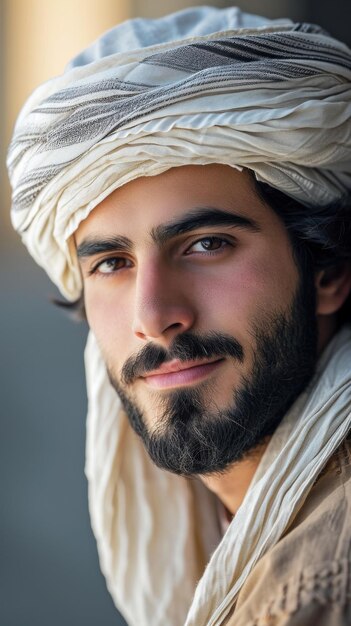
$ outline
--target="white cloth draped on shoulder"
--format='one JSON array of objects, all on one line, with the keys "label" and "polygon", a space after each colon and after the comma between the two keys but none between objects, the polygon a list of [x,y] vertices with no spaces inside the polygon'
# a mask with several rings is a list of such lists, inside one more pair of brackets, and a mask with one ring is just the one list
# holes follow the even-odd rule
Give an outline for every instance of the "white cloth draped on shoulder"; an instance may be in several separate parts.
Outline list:
[{"label": "white cloth draped on shoulder", "polygon": [[220,626],[235,602],[238,593],[257,560],[275,545],[304,502],[319,473],[351,427],[351,329],[345,326],[328,346],[320,358],[315,376],[308,388],[295,402],[274,434],[258,468],[243,502],[222,539],[216,500],[199,481],[176,476],[157,468],[150,460],[140,440],[131,428],[118,399],[105,374],[104,364],[94,337],[90,334],[86,351],[86,365],[89,402],[87,429],[86,472],[89,484],[89,501],[92,524],[97,541],[101,565],[111,595],[130,626]]},{"label": "white cloth draped on shoulder", "polygon": [[[151,176],[181,165],[218,163],[252,170],[257,178],[301,202],[307,208],[342,202],[351,194],[351,50],[316,26],[247,15],[236,8],[196,7],[156,20],[131,20],[112,29],[70,63],[63,75],[45,83],[32,94],[20,113],[9,150],[8,165],[13,192],[12,221],[32,256],[46,271],[65,297],[75,301],[82,293],[82,283],[73,236],[80,222],[113,190],[141,176]],[[199,481],[168,474],[153,465],[123,412],[119,398],[110,385],[94,335],[90,335],[85,353],[89,402],[86,469],[92,524],[97,540],[101,566],[114,601],[131,626],[220,626],[233,606],[243,583],[259,558],[275,544],[302,505],[320,470],[346,435],[351,422],[351,330],[345,327],[332,341],[321,358],[316,377],[291,408],[271,440],[244,501],[222,539],[215,499]]]}]

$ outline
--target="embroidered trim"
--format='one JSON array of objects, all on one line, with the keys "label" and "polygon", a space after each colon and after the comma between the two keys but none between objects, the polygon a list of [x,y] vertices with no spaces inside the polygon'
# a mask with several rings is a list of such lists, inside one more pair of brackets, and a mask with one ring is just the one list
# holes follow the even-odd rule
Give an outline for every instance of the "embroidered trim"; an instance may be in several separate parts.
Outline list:
[{"label": "embroidered trim", "polygon": [[347,559],[343,559],[328,563],[323,567],[317,571],[311,567],[304,570],[297,576],[292,578],[285,584],[278,588],[274,598],[268,602],[263,611],[249,626],[274,626],[276,616],[289,616],[307,606],[313,603],[326,606],[334,603],[344,607],[351,598],[351,591],[350,578],[351,562]]}]

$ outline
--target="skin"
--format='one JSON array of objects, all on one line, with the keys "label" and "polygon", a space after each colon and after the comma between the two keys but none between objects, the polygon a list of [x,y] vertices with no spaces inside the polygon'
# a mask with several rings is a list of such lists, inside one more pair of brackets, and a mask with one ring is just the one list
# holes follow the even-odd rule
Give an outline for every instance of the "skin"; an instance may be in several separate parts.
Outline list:
[{"label": "skin", "polygon": [[[224,409],[232,398],[233,388],[237,387],[244,376],[250,377],[255,351],[255,344],[250,329],[266,314],[285,312],[289,309],[298,285],[299,275],[286,229],[281,220],[254,192],[249,174],[229,167],[215,164],[203,166],[185,166],[171,169],[157,176],[139,178],[116,190],[97,206],[75,232],[75,241],[78,249],[94,240],[104,240],[115,236],[127,238],[131,243],[128,249],[103,251],[80,257],[88,322],[96,337],[105,360],[111,372],[118,378],[125,361],[149,342],[167,349],[176,335],[189,331],[204,333],[214,330],[234,336],[244,348],[245,358],[242,362],[225,359],[193,380],[185,380],[184,376],[161,378],[139,377],[133,385],[133,393],[144,413],[147,428],[152,431],[157,427],[160,416],[159,399],[176,387],[199,384],[204,378],[211,381],[211,397],[205,399]],[[351,288],[351,269],[347,268],[329,280],[323,271],[315,275],[317,301],[316,320],[318,327],[318,355],[336,331],[335,313],[345,300]],[[201,476],[209,489],[215,492],[230,513],[234,514],[242,501],[266,446],[267,441],[245,458],[229,467],[224,474]],[[254,221],[258,228],[254,229],[231,225],[203,226],[176,236],[162,243],[153,241],[150,233],[159,225],[183,218],[185,214],[197,207],[213,207]]]}]

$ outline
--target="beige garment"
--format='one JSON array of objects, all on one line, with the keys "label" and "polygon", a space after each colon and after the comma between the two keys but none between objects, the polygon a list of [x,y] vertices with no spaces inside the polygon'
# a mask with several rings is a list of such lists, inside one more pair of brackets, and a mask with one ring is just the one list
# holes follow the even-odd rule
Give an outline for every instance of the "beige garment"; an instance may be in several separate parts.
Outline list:
[{"label": "beige garment", "polygon": [[348,437],[335,452],[313,487],[299,513],[280,541],[259,561],[248,577],[239,594],[235,609],[225,626],[351,626],[351,437]]},{"label": "beige garment", "polygon": [[318,361],[316,374],[305,391],[294,403],[275,432],[262,458],[242,504],[221,542],[216,505],[204,484],[159,469],[151,462],[141,441],[130,427],[117,395],[107,379],[104,363],[94,337],[91,333],[85,354],[89,403],[87,427],[87,447],[86,470],[89,486],[89,505],[93,530],[97,540],[101,568],[114,601],[130,626],[221,626],[237,601],[240,591],[261,558],[272,551],[300,510],[321,471],[351,429],[351,327],[345,326],[332,339]]}]

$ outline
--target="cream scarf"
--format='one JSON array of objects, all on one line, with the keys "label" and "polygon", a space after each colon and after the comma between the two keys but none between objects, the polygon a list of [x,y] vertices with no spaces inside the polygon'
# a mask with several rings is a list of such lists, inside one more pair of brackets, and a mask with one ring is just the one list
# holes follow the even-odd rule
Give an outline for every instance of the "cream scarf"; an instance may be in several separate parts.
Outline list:
[{"label": "cream scarf", "polygon": [[76,59],[64,74],[40,86],[27,101],[17,121],[8,156],[8,166],[12,187],[12,221],[35,260],[43,267],[65,297],[72,301],[81,295],[82,282],[72,235],[78,226],[101,201],[117,188],[141,176],[157,175],[170,168],[190,164],[201,165],[215,163],[251,169],[257,178],[311,207],[343,201],[351,188],[351,52],[346,46],[330,37],[316,26],[292,23],[288,20],[271,21],[243,13],[235,7],[220,10],[212,7],[196,7],[156,20],[133,20],[119,25]]},{"label": "cream scarf", "polygon": [[[194,7],[157,20],[131,20],[104,34],[96,43],[73,60],[64,74],[43,84],[29,97],[17,121],[7,160],[12,187],[12,221],[31,254],[67,298],[73,301],[82,294],[82,283],[73,236],[79,224],[113,190],[138,177],[156,175],[172,167],[193,164],[219,163],[252,170],[256,177],[312,208],[344,200],[351,188],[351,51],[316,26],[283,20],[273,21],[243,13],[237,8]],[[198,480],[186,480],[162,471],[153,466],[124,416],[119,400],[109,384],[105,368],[92,334],[89,338],[86,355],[89,402],[87,453],[90,509],[102,566],[113,598],[131,626],[205,626],[222,624],[254,562],[276,543],[302,503],[315,478],[350,426],[350,330],[344,330],[330,345],[321,360],[320,375],[290,411],[281,427],[277,430],[237,516],[221,541],[215,499]]]},{"label": "cream scarf", "polygon": [[295,402],[272,438],[241,506],[223,538],[220,532],[215,499],[198,480],[191,480],[173,475],[154,466],[148,457],[141,442],[132,430],[121,408],[119,399],[107,380],[105,368],[94,337],[90,334],[86,350],[86,366],[89,401],[86,474],[89,482],[89,503],[93,529],[96,536],[101,565],[111,595],[130,626],[220,626],[232,607],[244,582],[257,561],[276,544],[303,504],[316,478],[334,451],[345,437],[351,426],[351,328],[345,326],[331,341],[320,358],[316,374],[306,391]]}]

